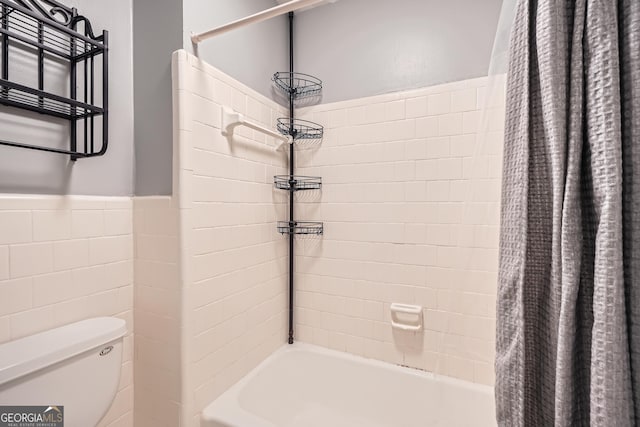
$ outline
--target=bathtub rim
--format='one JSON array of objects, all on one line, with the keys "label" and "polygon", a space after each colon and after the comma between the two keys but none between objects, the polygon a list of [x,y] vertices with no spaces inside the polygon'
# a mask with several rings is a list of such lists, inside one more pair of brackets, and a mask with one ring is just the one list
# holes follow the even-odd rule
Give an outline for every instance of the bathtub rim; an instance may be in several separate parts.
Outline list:
[{"label": "bathtub rim", "polygon": [[[240,393],[246,385],[274,360],[293,352],[308,352],[364,364],[373,367],[380,368],[403,375],[408,375],[478,392],[487,393],[493,397],[494,387],[450,377],[444,375],[383,361],[302,342],[297,342],[291,345],[284,344],[261,362],[241,379],[205,407],[200,413],[201,427],[235,427],[239,421],[255,427],[278,427],[272,423],[263,419],[244,409],[239,402]],[[222,414],[217,409],[221,407],[226,408]]]}]

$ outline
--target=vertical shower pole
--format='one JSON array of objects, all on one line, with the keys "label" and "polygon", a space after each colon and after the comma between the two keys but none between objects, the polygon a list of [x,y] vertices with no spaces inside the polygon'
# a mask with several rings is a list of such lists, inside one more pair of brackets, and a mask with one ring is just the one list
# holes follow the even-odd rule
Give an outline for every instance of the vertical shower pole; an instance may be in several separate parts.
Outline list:
[{"label": "vertical shower pole", "polygon": [[[289,238],[289,333],[288,344],[294,344],[294,325],[293,321],[294,311],[294,235],[293,231],[295,226],[294,219],[294,204],[295,182],[294,178],[295,170],[295,154],[294,145],[292,142],[290,149],[289,198],[289,225],[290,229]],[[294,12],[289,12],[289,35],[290,83],[289,103],[290,111],[290,134],[295,140],[294,113],[294,82],[293,78],[294,66],[293,39],[293,28]]]}]

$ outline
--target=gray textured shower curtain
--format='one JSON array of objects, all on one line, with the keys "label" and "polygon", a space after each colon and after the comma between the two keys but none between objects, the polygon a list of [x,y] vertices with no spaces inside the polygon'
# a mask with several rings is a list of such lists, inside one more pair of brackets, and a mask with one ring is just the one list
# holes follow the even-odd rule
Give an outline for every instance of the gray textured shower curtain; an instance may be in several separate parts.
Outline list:
[{"label": "gray textured shower curtain", "polygon": [[512,34],[508,82],[497,330],[496,385],[497,416],[500,426],[631,426],[640,424],[640,168],[640,0],[519,0]]}]

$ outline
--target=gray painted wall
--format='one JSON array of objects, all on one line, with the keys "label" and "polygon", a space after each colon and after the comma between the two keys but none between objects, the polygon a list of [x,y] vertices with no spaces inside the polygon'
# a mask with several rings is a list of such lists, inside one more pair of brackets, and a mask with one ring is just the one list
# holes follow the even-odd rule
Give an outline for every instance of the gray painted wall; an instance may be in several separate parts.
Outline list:
[{"label": "gray painted wall", "polygon": [[414,88],[487,75],[502,0],[341,0],[336,3],[316,8],[297,14],[295,30],[296,70],[315,75],[324,81],[323,102],[331,102]]},{"label": "gray painted wall", "polygon": [[[140,195],[171,194],[172,139],[170,61],[172,51],[182,47],[191,50],[190,35],[273,6],[276,0],[183,0],[139,0],[114,0],[107,2],[92,0],[70,0],[70,4],[92,19],[95,29],[109,29],[111,38],[110,61],[110,149],[104,157],[71,162],[64,156],[0,146],[0,192],[59,194],[129,195],[135,193]],[[324,103],[486,75],[501,0],[395,0],[341,0],[331,4],[296,14],[296,69],[317,75],[325,82]],[[286,15],[232,32],[202,43],[197,53],[203,59],[247,85],[268,96],[272,94],[270,77],[275,71],[288,69],[288,36]],[[69,132],[64,125],[23,111],[0,108],[0,137],[25,142],[42,141],[53,146],[66,146]],[[27,79],[34,65],[24,63],[13,73]],[[135,169],[134,164],[134,80],[133,57],[135,61]]]},{"label": "gray painted wall", "polygon": [[135,0],[133,4],[134,34],[134,71],[135,125],[135,193],[140,196],[153,195],[169,195],[172,191],[172,99],[171,54],[182,47],[182,0]]},{"label": "gray painted wall", "polygon": [[[68,156],[0,146],[0,193],[115,195],[131,195],[133,191],[133,101],[132,40],[132,0],[112,0],[108,2],[92,0],[70,0],[67,4],[78,8],[79,12],[90,19],[96,32],[106,29],[110,31],[110,128],[109,149],[105,156],[91,159],[81,159],[76,162],[70,162]],[[68,148],[68,126],[65,122],[15,109],[0,106],[0,138],[29,143],[42,143],[53,147]],[[30,84],[35,82],[34,62],[23,60],[12,62],[11,76]],[[67,91],[64,82],[66,69],[53,67],[46,76],[45,85],[47,90],[62,94]]]},{"label": "gray painted wall", "polygon": [[[134,0],[135,109],[136,118],[135,129],[135,192],[137,196],[172,194],[172,113],[171,90],[171,52],[183,48],[195,54],[190,38],[191,33],[204,31],[277,5],[276,0]],[[279,17],[266,22],[246,27],[204,42],[200,46],[197,53],[201,58],[250,87],[268,96],[271,92],[270,76],[276,71],[288,68],[288,34],[285,17]]]},{"label": "gray painted wall", "polygon": [[[271,77],[275,72],[289,70],[288,53],[288,29],[286,16],[280,16],[264,22],[235,30],[200,43],[197,53],[199,57],[248,86],[267,96],[271,96]],[[276,0],[184,0],[184,48],[193,53],[190,37],[192,32],[199,33],[272,7],[277,5]]]}]

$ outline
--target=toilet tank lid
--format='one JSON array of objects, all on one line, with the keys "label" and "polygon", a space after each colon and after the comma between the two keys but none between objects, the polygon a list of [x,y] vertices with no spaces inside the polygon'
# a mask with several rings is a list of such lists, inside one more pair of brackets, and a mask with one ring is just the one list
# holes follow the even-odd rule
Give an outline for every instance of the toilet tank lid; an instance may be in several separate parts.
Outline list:
[{"label": "toilet tank lid", "polygon": [[110,317],[99,317],[85,320],[36,334],[0,345],[0,385],[21,377],[36,371],[121,338],[126,334],[126,322],[122,319]]}]

